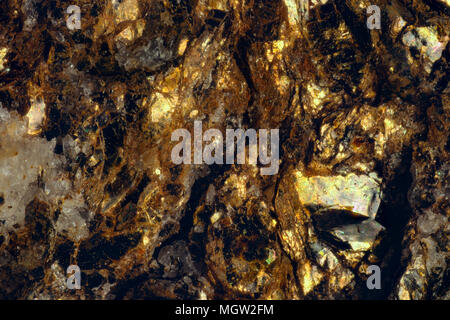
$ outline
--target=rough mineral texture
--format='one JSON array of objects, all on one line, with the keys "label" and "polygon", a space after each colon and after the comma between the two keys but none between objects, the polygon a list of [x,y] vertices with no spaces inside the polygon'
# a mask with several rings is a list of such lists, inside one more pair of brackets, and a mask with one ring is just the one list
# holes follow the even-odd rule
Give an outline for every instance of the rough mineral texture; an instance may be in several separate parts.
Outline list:
[{"label": "rough mineral texture", "polygon": [[[450,55],[450,1],[256,0],[0,0],[0,299],[449,299],[449,150],[450,88],[448,78]],[[279,129],[279,171],[273,175],[260,175],[261,164],[174,164],[170,154],[177,142],[170,140],[175,129],[194,130],[194,121],[202,121],[203,129]],[[66,287],[68,265],[77,265],[81,270],[81,289],[73,290]],[[377,4],[381,13],[381,29],[368,29],[366,7]],[[366,284],[371,264],[381,267],[381,289],[369,290]],[[69,29],[66,22],[70,4],[81,8],[81,29]]]}]

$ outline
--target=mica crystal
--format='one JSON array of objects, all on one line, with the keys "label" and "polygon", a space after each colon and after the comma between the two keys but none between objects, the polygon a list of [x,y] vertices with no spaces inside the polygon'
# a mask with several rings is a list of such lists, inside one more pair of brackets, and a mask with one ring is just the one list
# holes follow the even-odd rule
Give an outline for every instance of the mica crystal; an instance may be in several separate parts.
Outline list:
[{"label": "mica crystal", "polygon": [[[201,0],[197,1],[136,0],[80,1],[21,0],[0,2],[0,299],[449,299],[449,131],[450,90],[448,79],[450,16],[449,1],[260,0],[250,1]],[[247,140],[243,149],[244,163],[207,164],[203,161],[175,164],[170,154],[179,141],[172,141],[174,130],[183,129],[193,136],[200,123],[203,133],[212,128],[226,137],[227,129],[255,130],[260,140],[262,130],[279,130],[279,145],[269,148],[279,153],[276,174],[261,175],[266,163],[249,163],[248,151],[255,147]],[[82,271],[81,289],[68,289],[66,269],[72,264]],[[380,6],[381,29],[367,28],[368,6]],[[68,29],[68,5],[80,7],[81,29]],[[381,269],[381,290],[366,287],[370,265]],[[207,143],[200,134],[190,150],[195,158],[194,145]]]},{"label": "mica crystal", "polygon": [[305,177],[299,172],[297,175],[297,187],[300,200],[305,206],[316,206],[327,209],[338,209],[347,210],[359,215],[372,218],[375,218],[380,202],[380,192],[379,183],[376,177],[372,178],[370,174],[367,176],[359,176],[352,173],[347,176],[325,176]]}]

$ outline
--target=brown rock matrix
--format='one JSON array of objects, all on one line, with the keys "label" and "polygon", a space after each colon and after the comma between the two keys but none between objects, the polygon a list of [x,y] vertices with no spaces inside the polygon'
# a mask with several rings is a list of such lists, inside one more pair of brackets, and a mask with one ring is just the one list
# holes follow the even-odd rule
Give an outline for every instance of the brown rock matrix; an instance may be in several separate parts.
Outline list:
[{"label": "brown rock matrix", "polygon": [[[0,299],[449,299],[449,132],[450,90],[448,79],[450,16],[449,1],[238,0],[1,0],[0,5]],[[273,175],[260,175],[261,164],[173,164],[171,134],[182,127],[193,133],[195,121],[201,121],[204,131],[214,128],[225,134],[226,129],[279,129],[279,171]],[[67,266],[76,264],[81,270],[81,290],[67,289]],[[381,289],[369,289],[366,284],[371,264],[381,267]],[[367,6],[379,6],[381,29],[367,29]],[[81,29],[67,27],[69,5],[80,7]]]}]

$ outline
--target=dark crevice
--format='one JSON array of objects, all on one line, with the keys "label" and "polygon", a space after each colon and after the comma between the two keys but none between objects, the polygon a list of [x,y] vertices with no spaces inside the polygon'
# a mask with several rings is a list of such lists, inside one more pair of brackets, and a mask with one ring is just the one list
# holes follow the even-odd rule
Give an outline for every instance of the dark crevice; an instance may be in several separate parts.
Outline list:
[{"label": "dark crevice", "polygon": [[362,298],[369,299],[387,299],[392,293],[406,267],[406,261],[402,261],[403,241],[405,233],[405,228],[408,222],[413,215],[413,211],[410,205],[407,197],[413,183],[413,179],[411,171],[412,153],[410,149],[403,152],[402,162],[399,166],[399,171],[394,178],[385,185],[382,191],[384,195],[376,220],[386,228],[385,235],[380,243],[375,249],[374,254],[381,258],[382,283],[381,290],[369,290],[363,286]]}]

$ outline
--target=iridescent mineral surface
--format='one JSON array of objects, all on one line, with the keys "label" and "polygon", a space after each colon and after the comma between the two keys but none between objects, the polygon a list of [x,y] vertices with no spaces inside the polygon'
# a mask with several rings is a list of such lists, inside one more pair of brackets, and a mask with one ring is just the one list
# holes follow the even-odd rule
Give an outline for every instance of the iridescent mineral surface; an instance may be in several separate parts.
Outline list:
[{"label": "iridescent mineral surface", "polygon": [[[448,123],[450,107],[448,76],[450,17],[449,1],[257,0],[253,1],[79,0],[1,0],[0,5],[0,299],[250,299],[449,299],[449,141]],[[203,129],[279,129],[280,169],[276,175],[261,176],[258,164],[174,164],[171,157],[173,131],[182,127],[192,132],[195,121],[202,121]],[[370,290],[366,285],[369,265],[377,265],[382,269],[381,290]],[[82,283],[79,291],[66,288],[68,265],[80,266]],[[381,29],[367,29],[368,6],[380,6]],[[81,29],[68,28],[68,6],[80,7]]]}]

